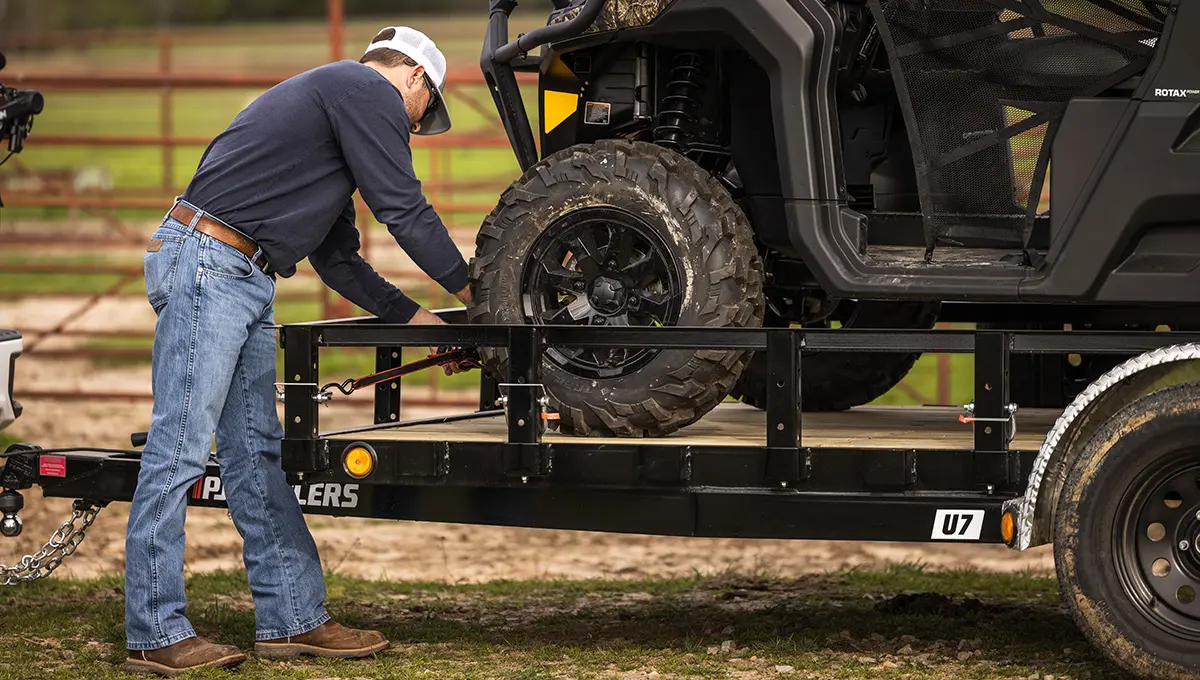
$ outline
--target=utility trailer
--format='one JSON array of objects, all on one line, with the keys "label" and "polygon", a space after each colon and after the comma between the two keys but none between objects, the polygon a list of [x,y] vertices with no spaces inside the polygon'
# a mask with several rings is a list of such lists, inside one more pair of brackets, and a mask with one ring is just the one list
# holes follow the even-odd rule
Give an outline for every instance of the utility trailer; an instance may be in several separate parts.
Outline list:
[{"label": "utility trailer", "polygon": [[[1020,549],[1053,541],[1065,601],[1084,631],[1123,667],[1150,678],[1200,677],[1200,492],[1200,371],[1200,335],[1169,332],[934,331],[451,325],[416,327],[386,325],[367,319],[281,326],[285,435],[282,460],[306,513],[313,514],[682,536],[997,543]],[[674,435],[648,439],[558,436],[540,378],[544,354],[569,347],[740,350],[766,353],[771,371],[765,410],[729,401]],[[378,372],[397,370],[401,347],[431,347],[507,349],[511,367],[504,383],[483,375],[476,412],[422,420],[401,418],[402,379],[374,384],[374,424],[324,432],[319,423],[321,406],[336,396],[318,381],[321,348],[375,347]],[[975,400],[965,407],[864,407],[841,413],[803,414],[799,387],[801,351],[969,353],[975,356]],[[140,452],[79,449],[40,450],[33,445],[14,445],[0,471],[0,506],[10,533],[25,490],[37,484],[46,496],[78,499],[73,517],[33,561],[2,573],[6,581],[45,575],[78,545],[99,507],[133,498]],[[1019,410],[1008,400],[1010,357],[1073,354],[1136,355],[1092,384],[1064,411]],[[192,488],[189,505],[224,507],[219,468],[214,460]],[[451,322],[463,320],[461,310],[441,313]]]},{"label": "utility trailer", "polygon": [[[284,464],[307,513],[693,536],[1003,542],[1019,550],[1052,542],[1065,604],[1088,637],[1124,669],[1146,678],[1200,678],[1200,336],[1152,329],[1195,329],[1200,225],[1200,4],[1173,0],[554,0],[546,25],[510,41],[508,22],[517,0],[490,0],[481,67],[522,172],[480,227],[471,271],[472,303],[446,327],[397,327],[361,320],[283,326]],[[322,432],[318,412],[334,393],[317,382],[321,347],[376,347],[380,374],[399,375],[399,347],[475,347],[486,370],[478,412],[419,422],[400,418],[400,380],[362,381],[375,391],[375,424]],[[76,549],[101,506],[133,497],[139,452],[15,446],[0,473],[0,534],[20,533],[21,491],[38,484],[46,495],[78,499],[72,516],[38,553],[0,572],[5,584],[45,576]],[[975,354],[975,399],[966,409],[864,407],[899,382],[925,351]],[[224,505],[216,463],[194,485],[191,504]],[[538,73],[539,148],[515,73]],[[930,331],[948,313],[978,326],[973,332]],[[1066,375],[1066,355],[1080,356],[1088,381]],[[0,406],[0,427],[18,414],[10,389]],[[20,345],[0,331],[0,367]],[[1056,186],[1054,211],[1042,209],[1043,188]]]}]

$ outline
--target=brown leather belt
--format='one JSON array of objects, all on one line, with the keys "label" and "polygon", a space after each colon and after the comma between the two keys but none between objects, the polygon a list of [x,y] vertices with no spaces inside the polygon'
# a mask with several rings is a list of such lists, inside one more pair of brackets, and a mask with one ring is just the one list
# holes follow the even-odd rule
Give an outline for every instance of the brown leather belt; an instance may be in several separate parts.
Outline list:
[{"label": "brown leather belt", "polygon": [[[203,214],[195,223],[194,230],[207,235],[222,243],[226,244],[244,254],[253,264],[266,273],[271,273],[270,264],[253,239]],[[197,211],[182,203],[177,202],[168,213],[171,217],[187,225],[191,225]]]}]

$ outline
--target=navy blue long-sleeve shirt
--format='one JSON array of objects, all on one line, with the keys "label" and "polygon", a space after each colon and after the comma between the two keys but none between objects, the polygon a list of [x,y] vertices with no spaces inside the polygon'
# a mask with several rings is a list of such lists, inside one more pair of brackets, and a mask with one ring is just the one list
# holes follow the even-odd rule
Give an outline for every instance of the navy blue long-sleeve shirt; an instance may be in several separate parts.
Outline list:
[{"label": "navy blue long-sleeve shirt", "polygon": [[279,276],[292,277],[297,263],[307,258],[326,284],[358,306],[390,323],[408,322],[419,306],[380,276],[362,259],[352,196],[357,188],[378,221],[385,224],[399,245],[422,270],[452,294],[467,286],[467,266],[438,215],[426,200],[414,172],[409,141],[410,125],[401,95],[389,81],[370,67],[349,60],[321,66],[282,82],[255,99],[205,151],[197,171],[182,198],[217,217],[256,240]]}]

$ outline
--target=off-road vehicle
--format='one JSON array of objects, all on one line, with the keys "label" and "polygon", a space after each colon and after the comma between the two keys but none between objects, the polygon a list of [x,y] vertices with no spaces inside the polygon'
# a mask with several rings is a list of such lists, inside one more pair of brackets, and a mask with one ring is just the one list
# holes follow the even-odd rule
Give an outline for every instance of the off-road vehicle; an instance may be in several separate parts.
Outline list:
[{"label": "off-road vehicle", "polygon": [[[834,326],[885,329],[928,329],[939,319],[985,323],[997,327],[1186,328],[1200,294],[1200,6],[1166,0],[556,0],[547,25],[504,47],[513,0],[491,0],[492,19],[481,63],[522,170],[481,228],[471,272],[476,296],[469,317],[478,323],[699,326]],[[581,434],[660,435],[692,423],[730,394],[761,405],[766,384],[765,360],[735,351],[656,352],[615,349],[549,352],[544,376],[547,393],[563,416],[560,429]],[[805,410],[840,410],[872,401],[903,379],[917,354],[805,352],[801,373]],[[1053,375],[1024,374],[1013,386],[1021,405],[1061,405],[1075,369],[1055,356]],[[514,71],[537,72],[540,145],[536,144]],[[496,351],[485,358],[491,371],[505,376],[505,355]],[[1080,376],[1082,385],[1116,362],[1112,358]]]}]

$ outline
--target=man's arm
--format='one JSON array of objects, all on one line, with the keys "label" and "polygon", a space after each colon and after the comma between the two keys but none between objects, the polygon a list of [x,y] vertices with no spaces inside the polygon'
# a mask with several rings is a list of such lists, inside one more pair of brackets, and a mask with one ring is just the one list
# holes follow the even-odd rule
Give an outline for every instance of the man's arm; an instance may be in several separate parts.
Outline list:
[{"label": "man's arm", "polygon": [[352,198],[338,217],[325,239],[309,257],[310,263],[325,284],[361,308],[389,323],[409,323],[421,310],[419,305],[378,274],[359,254],[360,246],[359,233],[355,226],[355,211]]},{"label": "man's arm", "polygon": [[438,215],[425,199],[412,165],[408,122],[402,99],[394,86],[381,78],[354,91],[332,105],[328,111],[333,131],[360,192],[377,219],[387,227],[400,246],[422,270],[448,291],[463,300],[467,289],[467,265]]}]

